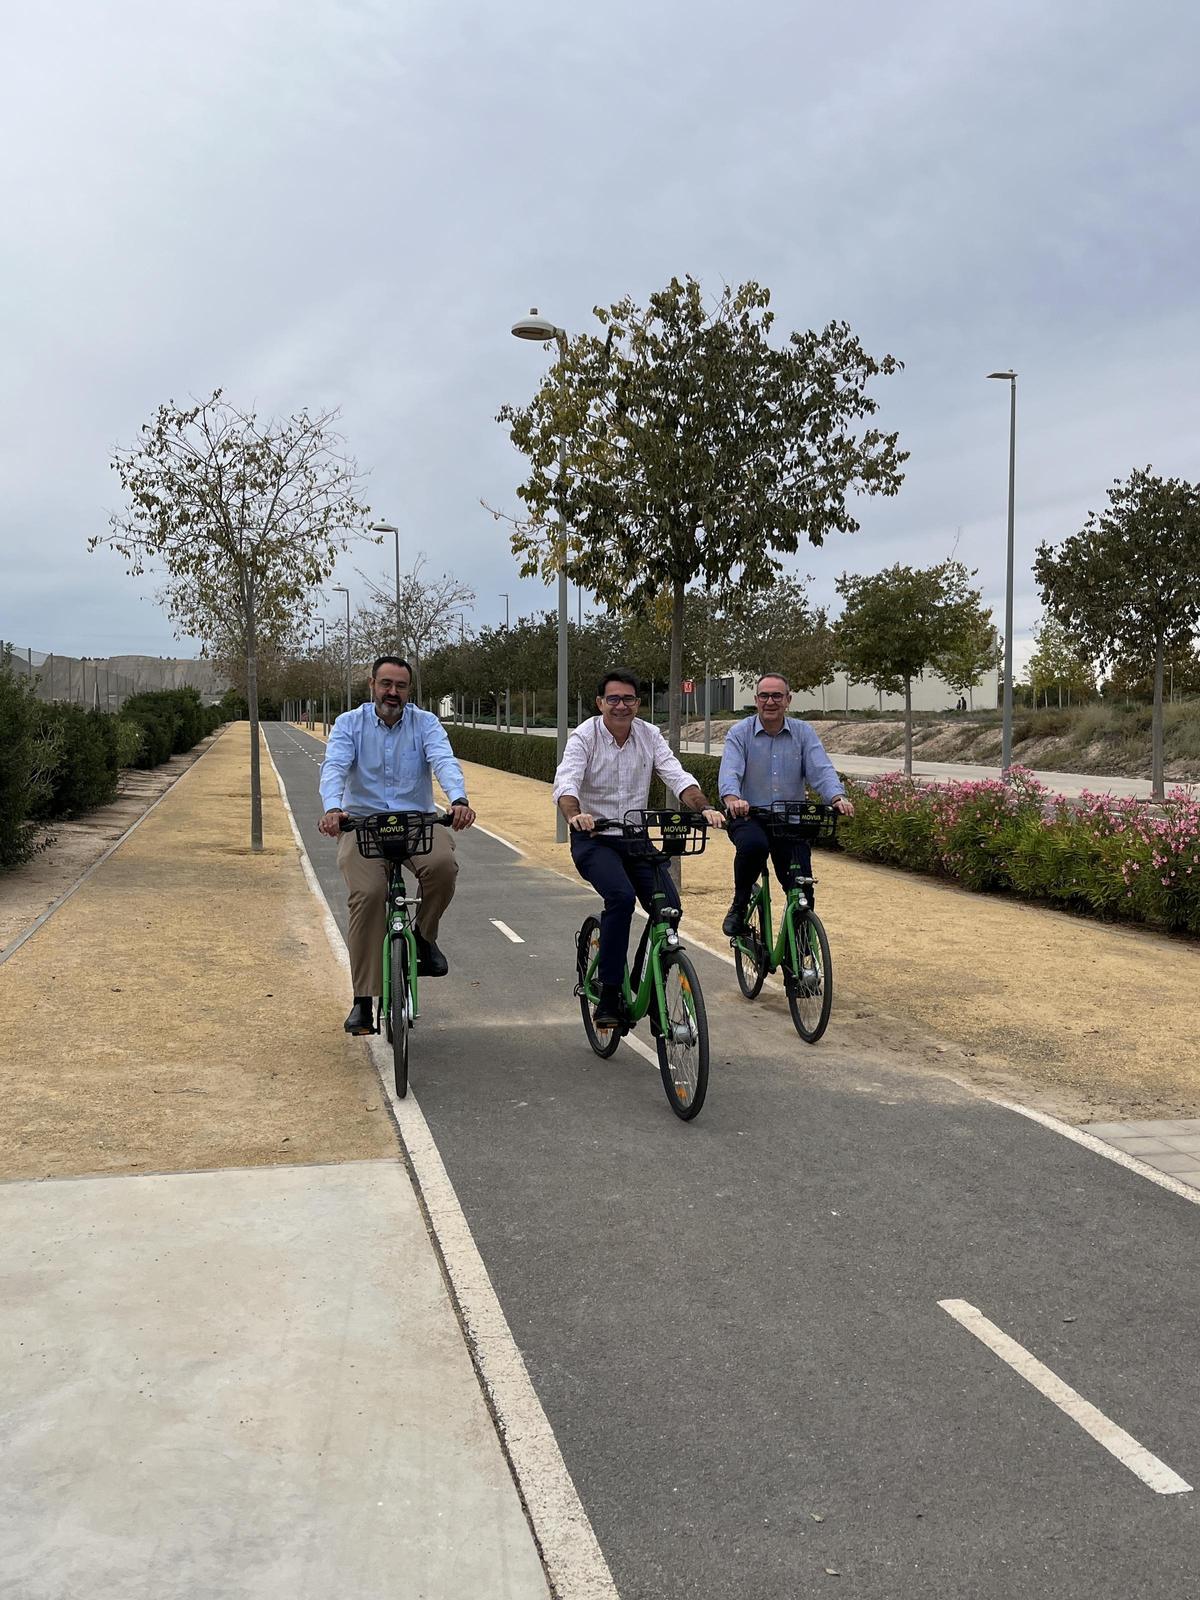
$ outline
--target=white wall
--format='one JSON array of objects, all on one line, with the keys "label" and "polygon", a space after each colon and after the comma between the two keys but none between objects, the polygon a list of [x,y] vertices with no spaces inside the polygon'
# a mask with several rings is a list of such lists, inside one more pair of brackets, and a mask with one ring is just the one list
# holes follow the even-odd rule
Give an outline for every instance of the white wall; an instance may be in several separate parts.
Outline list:
[{"label": "white wall", "polygon": [[[817,707],[830,712],[876,709],[904,711],[904,695],[881,695],[868,684],[847,683],[845,673],[835,673],[831,682],[818,688],[794,691],[792,712]],[[920,711],[953,710],[959,697],[937,674],[929,673],[914,682],[912,692],[913,709]],[[992,709],[998,704],[999,672],[989,671],[967,696],[968,705],[978,709]],[[735,709],[739,709],[753,705],[754,679],[739,678],[735,695]]]}]

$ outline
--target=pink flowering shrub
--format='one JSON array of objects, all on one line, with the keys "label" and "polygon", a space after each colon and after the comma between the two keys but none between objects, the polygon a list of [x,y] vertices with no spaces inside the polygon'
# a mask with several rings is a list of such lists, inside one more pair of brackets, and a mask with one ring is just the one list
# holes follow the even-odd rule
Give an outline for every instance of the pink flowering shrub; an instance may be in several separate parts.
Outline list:
[{"label": "pink flowering shrub", "polygon": [[852,788],[857,816],[843,825],[839,835],[847,850],[861,858],[947,876],[975,890],[1002,890],[1102,916],[1120,917],[1200,935],[1200,797],[1175,789],[1160,809],[1141,801],[1088,793],[1076,802],[1050,793],[1029,772],[1013,767],[1009,779],[922,786],[896,773]]}]

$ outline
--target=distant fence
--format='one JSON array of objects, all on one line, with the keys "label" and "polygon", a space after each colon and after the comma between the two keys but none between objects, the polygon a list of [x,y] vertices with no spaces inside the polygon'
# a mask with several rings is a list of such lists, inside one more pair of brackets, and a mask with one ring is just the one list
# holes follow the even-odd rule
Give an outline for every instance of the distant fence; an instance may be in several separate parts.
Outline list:
[{"label": "distant fence", "polygon": [[[11,665],[16,676],[24,675],[32,682],[35,695],[42,701],[66,701],[86,707],[116,712],[139,688],[133,678],[108,666],[103,659],[66,656],[0,640],[0,652],[12,649]],[[169,680],[174,663],[163,662],[163,678]],[[160,686],[143,683],[139,687],[175,687],[165,680]]]}]

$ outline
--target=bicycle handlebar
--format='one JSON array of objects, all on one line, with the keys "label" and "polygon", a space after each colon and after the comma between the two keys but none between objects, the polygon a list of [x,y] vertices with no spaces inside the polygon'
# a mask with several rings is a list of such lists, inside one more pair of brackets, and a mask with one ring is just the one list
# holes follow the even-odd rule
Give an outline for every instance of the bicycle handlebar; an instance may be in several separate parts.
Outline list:
[{"label": "bicycle handlebar", "polygon": [[450,826],[454,820],[451,812],[435,813],[398,811],[393,813],[376,813],[366,817],[354,818],[344,814],[340,821],[340,832],[344,833],[356,830],[365,824],[372,823],[380,817],[394,817],[400,822],[410,819],[418,819],[433,825]]}]

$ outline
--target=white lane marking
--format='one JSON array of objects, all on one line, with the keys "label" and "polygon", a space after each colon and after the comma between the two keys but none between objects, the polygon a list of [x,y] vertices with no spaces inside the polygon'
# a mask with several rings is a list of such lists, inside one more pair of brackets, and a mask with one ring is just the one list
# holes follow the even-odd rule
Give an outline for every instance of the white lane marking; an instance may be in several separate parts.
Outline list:
[{"label": "white lane marking", "polygon": [[525,852],[510,841],[482,826],[477,822],[472,825],[472,831],[480,833],[501,844],[519,856],[524,857]]},{"label": "white lane marking", "polygon": [[659,1065],[658,1056],[656,1050],[652,1049],[632,1033],[628,1033],[623,1036],[623,1043],[657,1069]]},{"label": "white lane marking", "polygon": [[[494,1410],[501,1444],[517,1484],[554,1593],[578,1600],[619,1600],[614,1581],[517,1346],[430,1131],[411,1088],[404,1101],[396,1101],[391,1088],[391,1062],[380,1039],[367,1038],[369,1052],[390,1103],[459,1310],[473,1362]],[[308,884],[319,904],[327,937],[340,964],[349,973],[348,950],[308,857],[281,778],[268,745],[268,754]]]},{"label": "white lane marking", "polygon": [[1076,1422],[1096,1441],[1157,1494],[1189,1493],[1193,1487],[1096,1408],[1023,1347],[1001,1330],[969,1302],[957,1299],[938,1301],[939,1306],[1003,1360],[1036,1389]]},{"label": "white lane marking", "polygon": [[525,943],[524,939],[516,933],[504,922],[495,918],[490,918],[489,921],[511,942],[515,944],[521,944]]},{"label": "white lane marking", "polygon": [[1073,1126],[1045,1113],[994,1096],[985,1096],[991,1103],[1029,1119],[1132,1172],[1141,1176],[1174,1194],[1194,1204],[1200,1204],[1200,1190],[1157,1169],[1080,1128]]}]

